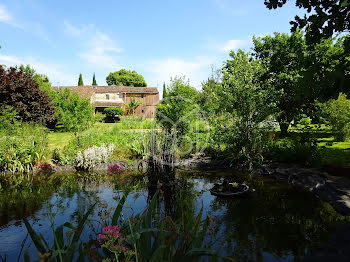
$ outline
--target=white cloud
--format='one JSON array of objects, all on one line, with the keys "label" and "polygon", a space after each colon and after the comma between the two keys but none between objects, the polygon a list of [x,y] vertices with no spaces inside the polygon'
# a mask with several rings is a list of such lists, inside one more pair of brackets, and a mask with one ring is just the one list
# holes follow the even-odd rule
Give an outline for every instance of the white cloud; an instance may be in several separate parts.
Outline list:
[{"label": "white cloud", "polygon": [[68,34],[78,39],[82,44],[82,49],[85,50],[77,54],[82,58],[88,63],[97,66],[101,68],[110,69],[117,69],[121,67],[115,62],[116,58],[114,54],[122,52],[122,50],[109,35],[100,31],[92,24],[88,25],[84,25],[80,27],[75,26],[64,20],[65,32]]},{"label": "white cloud", "polygon": [[215,3],[222,11],[231,15],[245,15],[249,13],[248,10],[239,8],[237,8],[237,2],[229,0],[215,0]]},{"label": "white cloud", "polygon": [[248,41],[236,39],[231,39],[233,40],[228,40],[225,44],[224,43],[220,49],[225,52],[240,48],[245,46],[247,42]]},{"label": "white cloud", "polygon": [[58,83],[66,85],[74,85],[76,81],[76,76],[73,75],[64,71],[65,66],[42,61],[38,59],[31,57],[26,57],[22,58],[12,55],[0,55],[0,64],[4,64],[7,66],[18,66],[21,64],[27,65],[28,64],[35,69],[37,73],[44,74],[48,76],[53,86],[58,84]]},{"label": "white cloud", "polygon": [[192,60],[186,60],[178,58],[167,58],[163,59],[153,60],[147,63],[144,70],[150,72],[150,84],[154,86],[159,85],[159,86],[164,82],[168,82],[171,77],[180,76],[185,76],[189,78],[192,85],[196,87],[200,87],[201,82],[207,78],[210,72],[211,65],[213,65],[217,60],[211,57],[199,56]]},{"label": "white cloud", "polygon": [[15,22],[13,17],[10,13],[6,8],[4,5],[0,5],[0,22],[3,22],[15,27],[22,29],[23,29],[23,26],[20,25]]},{"label": "white cloud", "polygon": [[0,8],[0,22],[10,22],[12,20],[12,16],[7,12],[9,11],[7,11],[5,6],[1,5]]}]

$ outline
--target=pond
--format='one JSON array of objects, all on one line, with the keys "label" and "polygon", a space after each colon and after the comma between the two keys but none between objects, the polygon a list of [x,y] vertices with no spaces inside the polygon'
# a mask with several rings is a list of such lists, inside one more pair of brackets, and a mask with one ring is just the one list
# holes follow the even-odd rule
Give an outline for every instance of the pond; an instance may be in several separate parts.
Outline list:
[{"label": "pond", "polygon": [[[342,219],[333,209],[330,205],[316,198],[313,194],[294,187],[264,178],[248,175],[239,174],[229,171],[211,171],[206,172],[194,170],[190,172],[176,172],[176,181],[163,192],[163,200],[158,210],[160,215],[183,216],[195,216],[203,207],[203,217],[210,213],[213,222],[209,238],[213,243],[212,249],[219,250],[220,255],[233,258],[237,261],[299,261],[307,254],[328,240],[334,232],[338,222]],[[22,261],[24,251],[29,250],[30,256],[37,259],[36,250],[24,224],[22,219],[26,218],[35,231],[41,234],[52,244],[52,232],[49,213],[53,217],[55,226],[60,225],[68,221],[76,225],[91,206],[96,203],[81,236],[81,241],[87,241],[91,238],[95,238],[101,231],[103,226],[101,222],[109,211],[117,206],[119,198],[127,186],[131,192],[128,196],[127,201],[131,213],[138,213],[144,210],[154,190],[148,186],[147,180],[143,178],[131,185],[121,187],[120,181],[108,179],[103,174],[69,173],[55,175],[34,186],[25,187],[10,191],[3,188],[0,194],[0,256],[8,261]],[[240,199],[222,198],[211,195],[209,191],[213,185],[224,178],[241,183],[244,182],[256,191]]]}]

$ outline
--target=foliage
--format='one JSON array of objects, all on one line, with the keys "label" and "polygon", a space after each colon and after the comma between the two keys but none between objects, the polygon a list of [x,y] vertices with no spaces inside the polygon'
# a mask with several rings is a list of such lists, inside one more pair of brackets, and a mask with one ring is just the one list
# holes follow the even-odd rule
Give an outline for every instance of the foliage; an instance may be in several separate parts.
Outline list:
[{"label": "foliage", "polygon": [[[350,2],[347,0],[322,0],[318,1],[308,0],[296,0],[296,6],[305,9],[309,15],[305,15],[304,17],[295,16],[295,21],[291,21],[292,31],[296,31],[298,27],[299,29],[305,28],[307,39],[309,43],[317,43],[320,39],[332,37],[334,33],[341,32],[346,32],[350,30]],[[288,1],[286,0],[264,0],[265,4],[269,9],[281,7]]]},{"label": "foliage", "polygon": [[275,97],[274,99],[277,103],[277,119],[280,125],[283,136],[287,133],[288,126],[291,121],[296,119],[300,115],[306,100],[302,92],[306,89],[300,87],[300,80],[302,77],[302,71],[305,63],[304,58],[306,47],[302,33],[298,31],[290,35],[278,33],[274,33],[274,36],[266,36],[262,38],[253,38],[254,46],[254,54],[256,58],[260,59],[264,66],[267,70],[262,75],[260,80],[267,86],[272,86],[275,91]]},{"label": "foliage", "polygon": [[21,122],[19,121],[19,117],[17,113],[12,107],[8,106],[5,106],[0,112],[0,131],[3,132],[10,134],[15,131],[21,126]]},{"label": "foliage", "polygon": [[121,166],[120,166],[116,164],[111,166],[110,166],[107,171],[107,175],[117,175],[125,171],[124,170]]},{"label": "foliage", "polygon": [[304,113],[316,119],[316,110],[315,101],[325,101],[338,95],[339,92],[350,92],[350,78],[347,72],[346,65],[350,57],[350,53],[347,48],[349,37],[341,37],[337,39],[326,39],[322,41],[314,46],[307,45],[302,32],[296,31],[290,35],[277,33],[272,36],[266,36],[262,38],[253,38],[254,44],[254,56],[261,60],[266,70],[259,80],[266,86],[272,86],[275,91],[275,97],[274,99],[277,103],[276,112],[276,117],[279,123],[283,135],[286,135],[290,123],[298,121]]},{"label": "foliage", "polygon": [[172,79],[167,91],[167,96],[163,99],[161,103],[157,108],[156,118],[161,127],[170,132],[172,129],[182,135],[186,134],[190,128],[190,124],[194,119],[198,118],[199,111],[200,109],[198,105],[196,105],[197,95],[198,94],[195,88],[191,87],[188,80],[183,77],[177,77]]},{"label": "foliage", "polygon": [[166,98],[167,94],[167,89],[165,83],[163,83],[163,96],[162,94],[163,99]]},{"label": "foliage", "polygon": [[49,175],[55,172],[55,170],[53,166],[47,163],[43,164],[41,164],[38,168],[38,172],[42,174]]},{"label": "foliage", "polygon": [[271,113],[271,91],[261,86],[257,81],[263,69],[260,62],[252,58],[241,50],[236,53],[230,52],[231,60],[226,61],[222,70],[222,81],[216,83],[212,81],[208,82],[204,89],[205,94],[208,99],[206,106],[209,110],[209,121],[212,126],[211,133],[212,139],[217,150],[222,151],[222,146],[232,164],[238,164],[251,169],[254,164],[262,161],[262,151],[264,143],[267,126],[265,121]]},{"label": "foliage", "polygon": [[135,110],[138,106],[144,104],[140,101],[135,99],[135,97],[131,97],[130,100],[130,102],[126,105],[125,106],[126,110],[128,115],[134,115],[134,112]]},{"label": "foliage", "polygon": [[78,81],[78,86],[84,86],[82,75],[81,73],[80,73]]},{"label": "foliage", "polygon": [[17,68],[11,67],[7,70],[0,66],[0,101],[1,107],[6,106],[11,106],[17,112],[22,121],[46,122],[52,120],[55,111],[50,98],[45,92],[41,90],[36,82],[22,70],[17,70]]},{"label": "foliage", "polygon": [[299,135],[293,135],[289,138],[285,138],[279,139],[275,137],[271,137],[265,149],[265,155],[267,159],[271,159],[275,161],[291,163],[298,163],[309,166],[312,165],[319,164],[321,159],[320,155],[320,151],[317,144],[317,140],[305,134]]},{"label": "foliage", "polygon": [[[147,209],[134,217],[130,217],[128,211],[129,206],[126,206],[128,233],[126,237],[127,242],[139,256],[136,259],[136,261],[179,261],[180,258],[183,261],[199,261],[204,256],[212,256],[215,260],[217,253],[210,249],[210,243],[207,243],[206,238],[209,232],[211,222],[211,218],[209,215],[202,221],[203,207],[197,216],[191,217],[182,215],[180,219],[176,220],[169,216],[162,220],[157,214],[157,206],[158,192],[153,197]],[[112,225],[114,225],[118,222],[122,209],[118,207],[113,215]],[[122,201],[126,202],[126,196],[123,196]]]},{"label": "foliage", "polygon": [[[41,234],[37,234],[32,227],[26,218],[23,219],[24,224],[38,252],[39,261],[60,261],[58,262],[71,261],[77,259],[77,261],[83,261],[88,251],[83,249],[83,244],[80,240],[80,237],[90,214],[91,214],[93,210],[95,205],[92,205],[87,212],[83,216],[76,227],[69,222],[67,222],[59,226],[55,229],[53,213],[51,212],[48,214],[54,241],[54,245],[49,246],[47,242]],[[27,249],[24,255],[24,261],[30,261],[30,257]],[[77,252],[79,257],[75,257]],[[67,233],[66,229],[70,230]],[[66,231],[66,235],[64,232]]]},{"label": "foliage", "polygon": [[95,72],[93,75],[92,85],[95,86],[97,86],[96,78],[95,77]]},{"label": "foliage", "polygon": [[0,171],[9,171],[13,173],[18,172],[27,172],[31,171],[33,167],[42,161],[47,153],[47,134],[45,128],[32,124],[24,123],[14,131],[10,133],[2,133],[0,129],[1,136],[0,141]]},{"label": "foliage", "polygon": [[145,81],[143,76],[139,74],[135,71],[130,71],[125,69],[121,69],[121,70],[111,73],[106,77],[106,81],[108,85],[131,86],[136,87],[146,87],[147,85]]},{"label": "foliage", "polygon": [[120,118],[124,113],[123,109],[119,107],[109,107],[104,109],[103,113],[105,116],[105,122],[110,123],[112,123],[120,121]]},{"label": "foliage", "polygon": [[108,145],[110,146],[105,146],[104,144],[99,147],[95,146],[88,148],[84,150],[83,154],[79,151],[75,160],[75,165],[77,169],[84,170],[88,170],[92,169],[99,164],[107,162],[114,149],[114,145],[112,144]]},{"label": "foliage", "polygon": [[61,125],[61,129],[65,131],[73,131],[78,139],[79,133],[89,128],[94,122],[94,110],[90,103],[89,99],[81,99],[78,94],[72,93],[69,89],[65,89],[57,93],[57,97],[55,100],[57,125]]},{"label": "foliage", "polygon": [[344,141],[345,139],[350,137],[350,101],[344,93],[340,93],[337,99],[332,99],[327,102],[323,105],[323,111],[327,116],[328,121],[332,128],[335,133],[336,139],[340,141]]}]

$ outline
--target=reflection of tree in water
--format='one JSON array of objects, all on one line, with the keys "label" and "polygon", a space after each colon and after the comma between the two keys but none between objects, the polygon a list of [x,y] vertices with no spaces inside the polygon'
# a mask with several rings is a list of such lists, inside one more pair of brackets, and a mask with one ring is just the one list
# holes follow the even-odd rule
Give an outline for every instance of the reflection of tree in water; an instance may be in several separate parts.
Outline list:
[{"label": "reflection of tree in water", "polygon": [[229,256],[233,256],[240,261],[263,261],[263,256],[266,252],[278,257],[285,257],[289,255],[293,256],[295,261],[300,261],[307,251],[324,241],[334,229],[336,222],[340,217],[329,205],[324,203],[317,199],[311,194],[298,189],[285,186],[277,185],[269,182],[265,183],[261,180],[252,180],[248,183],[256,189],[256,193],[247,198],[237,199],[217,198],[213,201],[211,206],[213,211],[217,214],[214,218],[214,231],[221,235],[222,245]]}]

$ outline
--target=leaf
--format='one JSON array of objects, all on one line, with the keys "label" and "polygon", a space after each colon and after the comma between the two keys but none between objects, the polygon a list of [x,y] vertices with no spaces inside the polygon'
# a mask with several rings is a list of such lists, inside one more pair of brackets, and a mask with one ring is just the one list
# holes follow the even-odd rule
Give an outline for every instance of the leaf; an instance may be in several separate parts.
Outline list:
[{"label": "leaf", "polygon": [[128,193],[128,192],[124,192],[123,196],[119,202],[117,207],[112,217],[112,225],[115,226],[118,224],[118,221],[124,205],[127,199]]},{"label": "leaf", "polygon": [[41,237],[38,235],[36,233],[29,223],[27,219],[25,218],[24,217],[23,221],[30,236],[37,250],[42,254],[47,253],[47,251],[43,245],[41,241]]}]

